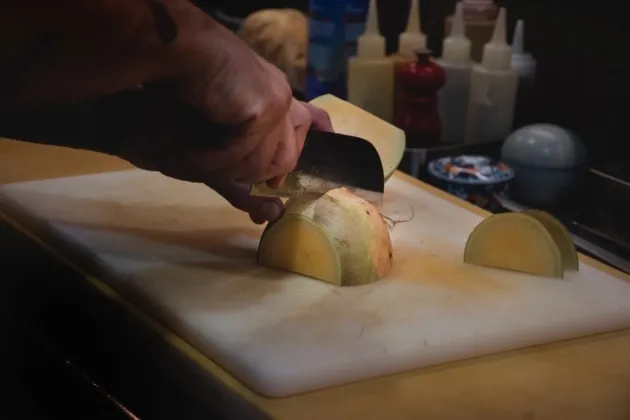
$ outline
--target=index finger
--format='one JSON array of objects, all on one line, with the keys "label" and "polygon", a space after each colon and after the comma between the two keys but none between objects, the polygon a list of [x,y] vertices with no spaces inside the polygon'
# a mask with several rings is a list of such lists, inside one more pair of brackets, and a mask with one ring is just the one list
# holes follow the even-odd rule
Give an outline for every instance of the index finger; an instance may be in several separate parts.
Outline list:
[{"label": "index finger", "polygon": [[[309,110],[305,107],[303,102],[293,100],[289,113],[289,123],[292,128],[293,135],[286,136],[279,146],[275,159],[283,158],[285,161],[288,157],[292,157],[293,168],[303,148],[307,132],[312,124],[312,116]],[[286,180],[287,172],[269,180],[267,183],[271,188],[278,188]]]}]

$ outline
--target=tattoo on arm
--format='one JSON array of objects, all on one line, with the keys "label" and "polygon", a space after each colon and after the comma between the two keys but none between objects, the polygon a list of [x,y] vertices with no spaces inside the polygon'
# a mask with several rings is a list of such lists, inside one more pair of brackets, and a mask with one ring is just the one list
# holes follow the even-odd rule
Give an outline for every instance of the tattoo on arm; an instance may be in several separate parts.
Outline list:
[{"label": "tattoo on arm", "polygon": [[178,34],[175,22],[164,5],[158,1],[152,0],[149,4],[155,23],[155,27],[160,41],[164,44],[169,44],[175,40]]}]

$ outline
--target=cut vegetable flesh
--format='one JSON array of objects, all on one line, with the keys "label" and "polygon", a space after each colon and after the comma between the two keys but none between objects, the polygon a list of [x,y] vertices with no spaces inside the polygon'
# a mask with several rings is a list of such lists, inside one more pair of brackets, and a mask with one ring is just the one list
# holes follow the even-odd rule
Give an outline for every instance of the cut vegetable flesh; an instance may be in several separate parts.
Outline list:
[{"label": "cut vegetable flesh", "polygon": [[275,223],[263,237],[260,245],[258,259],[264,262],[266,266],[279,269],[285,269],[292,266],[300,274],[315,278],[321,278],[332,283],[340,283],[340,263],[332,240],[327,233],[308,218],[294,215],[284,217],[280,223]]},{"label": "cut vegetable flesh", "polygon": [[404,131],[360,108],[331,94],[326,94],[313,99],[310,103],[319,107],[328,112],[335,132],[358,137],[368,140],[374,145],[382,160],[385,180],[389,179],[396,170],[402,159],[406,145],[406,139]]},{"label": "cut vegetable flesh", "polygon": [[562,259],[564,270],[579,271],[579,263],[578,254],[571,236],[567,228],[561,222],[548,212],[536,209],[527,209],[522,212],[535,218],[544,225],[558,246]]},{"label": "cut vegetable flesh", "polygon": [[358,285],[370,283],[380,279],[390,272],[392,265],[392,246],[387,225],[376,208],[372,205],[343,188],[338,188],[318,197],[306,196],[289,200],[285,205],[285,213],[279,220],[268,226],[264,233],[259,246],[258,261],[261,265],[287,270],[340,286]]},{"label": "cut vegetable flesh", "polygon": [[533,217],[522,213],[503,213],[490,216],[481,222],[470,235],[466,244],[464,255],[464,262],[472,264],[521,272],[542,276],[562,278],[563,274],[562,258],[557,245],[544,225]]}]

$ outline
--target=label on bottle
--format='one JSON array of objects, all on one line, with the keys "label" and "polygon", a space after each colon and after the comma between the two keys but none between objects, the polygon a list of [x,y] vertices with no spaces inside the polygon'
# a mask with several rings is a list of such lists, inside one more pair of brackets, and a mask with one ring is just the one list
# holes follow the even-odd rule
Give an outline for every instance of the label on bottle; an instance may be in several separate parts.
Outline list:
[{"label": "label on bottle", "polygon": [[309,42],[307,59],[306,96],[307,100],[329,93],[343,99],[347,99],[347,59],[356,53],[356,39],[363,32],[367,14],[368,0],[311,0],[309,4]]}]

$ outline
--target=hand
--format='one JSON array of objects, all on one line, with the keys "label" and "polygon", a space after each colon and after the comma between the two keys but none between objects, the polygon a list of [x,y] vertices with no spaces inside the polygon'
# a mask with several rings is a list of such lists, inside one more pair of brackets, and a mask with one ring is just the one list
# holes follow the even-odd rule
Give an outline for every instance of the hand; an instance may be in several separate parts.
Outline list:
[{"label": "hand", "polygon": [[[249,213],[254,221],[274,220],[282,209],[279,200],[249,197],[246,191],[248,183],[266,181],[275,187],[295,165],[304,142],[305,133],[311,125],[324,130],[333,129],[324,111],[293,100],[287,79],[279,70],[259,57],[237,36],[216,22],[188,0],[133,1],[123,0],[66,0],[51,8],[46,0],[30,0],[25,7],[23,0],[0,1],[1,39],[10,39],[10,48],[0,48],[0,60],[3,64],[0,80],[0,111],[4,120],[1,129],[15,138],[44,143],[68,145],[117,155],[145,169],[156,170],[180,179],[209,184],[235,206]],[[178,113],[180,104],[195,110],[203,124],[190,123],[187,112]],[[151,101],[136,98],[134,89],[141,85]],[[205,124],[218,127],[214,132],[199,128]],[[16,30],[16,22],[29,22]]]},{"label": "hand", "polygon": [[[292,98],[290,87],[284,74],[275,67],[258,56],[237,37],[229,33],[224,35],[223,43],[215,38],[207,40],[207,50],[214,54],[205,61],[201,58],[197,68],[171,85],[157,88],[163,93],[173,95],[199,110],[212,123],[224,128],[224,147],[215,147],[216,139],[194,139],[182,133],[179,143],[162,149],[162,153],[156,149],[155,138],[151,144],[128,145],[125,157],[137,166],[160,171],[166,175],[187,181],[204,182],[220,194],[235,207],[249,213],[255,224],[277,219],[283,212],[281,199],[249,196],[250,183],[266,182],[272,187],[280,186],[288,173],[294,169],[303,146],[306,133],[311,126],[318,129],[332,131],[332,125],[325,111]],[[230,52],[221,60],[217,60],[216,44],[222,45]],[[170,117],[153,113],[153,121]]]}]

